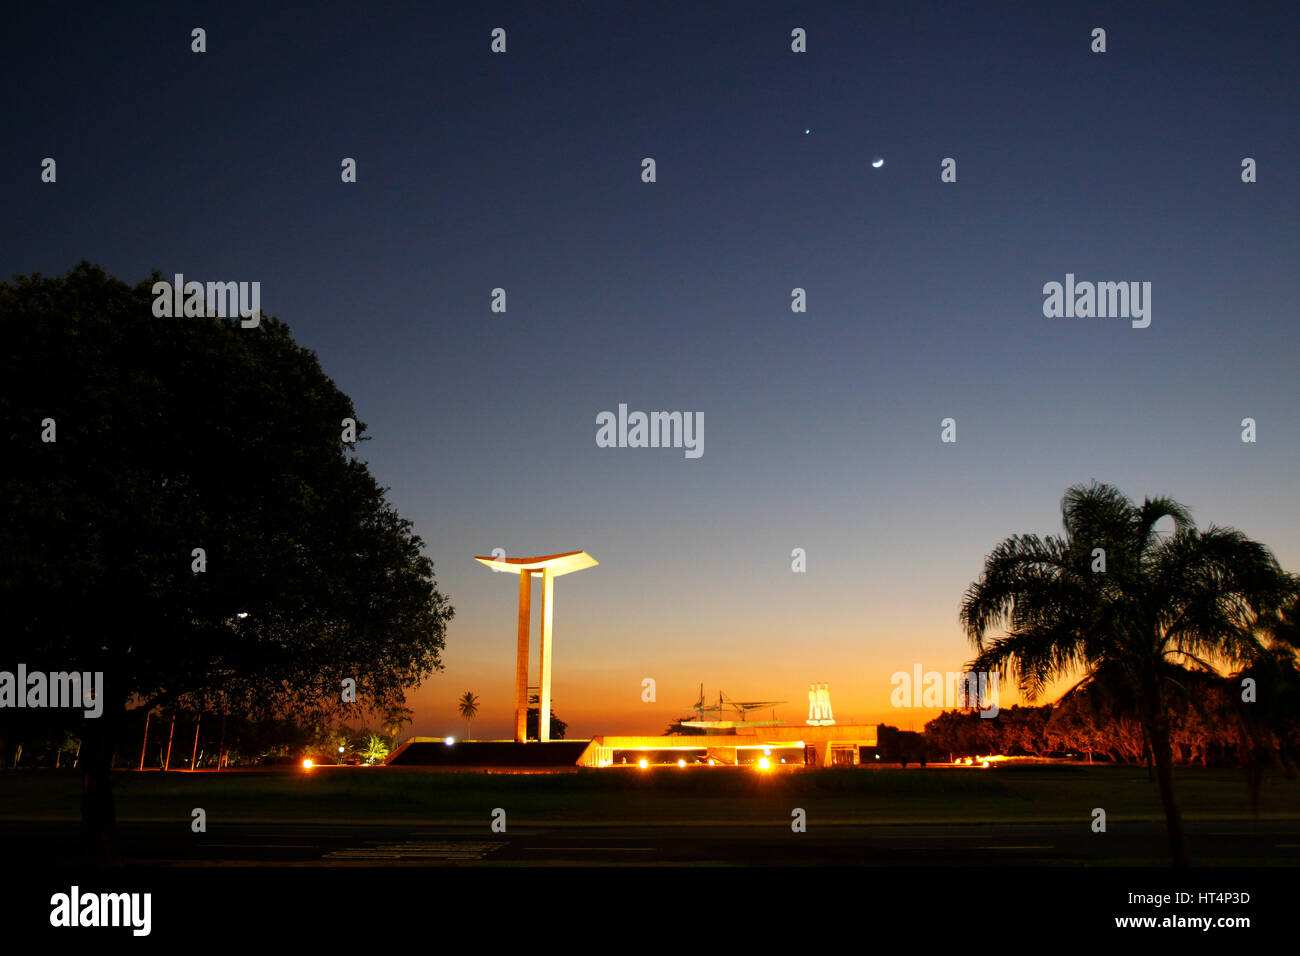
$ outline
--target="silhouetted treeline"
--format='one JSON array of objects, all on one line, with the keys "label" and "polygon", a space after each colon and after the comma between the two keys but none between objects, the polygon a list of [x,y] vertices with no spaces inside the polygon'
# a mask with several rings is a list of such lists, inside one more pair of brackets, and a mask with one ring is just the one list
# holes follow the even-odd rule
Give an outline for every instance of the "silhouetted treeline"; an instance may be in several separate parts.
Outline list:
[{"label": "silhouetted treeline", "polygon": [[[1138,716],[1120,702],[1091,687],[1083,687],[1054,704],[1039,706],[1016,706],[1002,710],[995,718],[983,718],[975,711],[949,711],[926,724],[927,746],[933,757],[993,755],[1055,757],[1073,756],[1085,760],[1132,764],[1146,763],[1148,748]],[[1295,712],[1261,707],[1257,701],[1243,700],[1242,677],[1224,681],[1208,681],[1188,687],[1188,693],[1170,703],[1171,742],[1174,760],[1181,765],[1220,766],[1279,766],[1294,775],[1300,753],[1300,723]]]},{"label": "silhouetted treeline", "polygon": [[[142,712],[123,724],[114,738],[112,765],[115,769],[189,769],[192,761],[197,769],[263,765],[294,762],[308,755],[318,762],[378,762],[399,744],[406,719],[388,718],[379,730],[307,723],[285,718],[256,719],[180,710],[152,712],[147,722]],[[48,710],[7,710],[0,713],[0,769],[31,768],[72,768],[78,763],[86,719]]]}]

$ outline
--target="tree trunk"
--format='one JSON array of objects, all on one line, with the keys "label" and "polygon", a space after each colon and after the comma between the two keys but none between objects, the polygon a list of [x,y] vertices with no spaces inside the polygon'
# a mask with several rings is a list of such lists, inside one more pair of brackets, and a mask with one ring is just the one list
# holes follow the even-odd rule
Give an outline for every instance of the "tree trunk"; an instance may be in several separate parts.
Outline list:
[{"label": "tree trunk", "polygon": [[223,710],[220,737],[217,755],[217,770],[221,772],[224,768],[224,764],[226,757],[225,743],[226,727],[226,714]]},{"label": "tree trunk", "polygon": [[140,759],[139,770],[143,770],[147,746],[148,734],[150,719],[150,711],[146,710],[145,726]]},{"label": "tree trunk", "polygon": [[1150,754],[1153,759],[1166,821],[1173,863],[1178,867],[1191,866],[1190,853],[1175,790],[1169,722],[1162,696],[1157,688],[1149,695],[1146,709],[1146,717]]},{"label": "tree trunk", "polygon": [[163,771],[170,771],[170,759],[175,730],[176,716],[175,710],[173,710],[171,721],[165,760],[163,764]]},{"label": "tree trunk", "polygon": [[106,703],[100,718],[86,721],[87,728],[79,761],[82,773],[81,819],[83,852],[90,857],[106,859],[113,857],[115,850],[115,804],[111,787],[111,764],[118,719],[125,713],[125,704]]},{"label": "tree trunk", "polygon": [[191,761],[189,769],[192,773],[196,769],[197,765],[198,745],[201,722],[201,711],[196,720],[196,726]]}]

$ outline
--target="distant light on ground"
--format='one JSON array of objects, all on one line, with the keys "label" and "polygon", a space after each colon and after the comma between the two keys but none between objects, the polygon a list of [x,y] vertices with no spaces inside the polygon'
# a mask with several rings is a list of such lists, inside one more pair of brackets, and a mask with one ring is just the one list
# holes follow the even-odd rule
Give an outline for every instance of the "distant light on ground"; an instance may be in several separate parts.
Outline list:
[{"label": "distant light on ground", "polygon": [[444,740],[444,744],[449,747],[455,744],[455,738],[452,736],[447,736]]},{"label": "distant light on ground", "polygon": [[642,769],[646,769],[648,766],[648,760],[645,758],[641,758],[638,763],[638,766]]},{"label": "distant light on ground", "polygon": [[707,761],[709,766],[714,766],[715,764],[715,760],[711,758]]},{"label": "distant light on ground", "polygon": [[308,770],[312,769],[314,763],[311,758],[305,758],[302,762],[303,769]]},{"label": "distant light on ground", "polygon": [[771,766],[771,760],[767,757],[763,757],[758,760],[758,766],[760,770],[768,770]]},{"label": "distant light on ground", "polygon": [[677,762],[677,766],[680,768],[684,768],[686,765],[686,761],[683,759],[679,759]]}]

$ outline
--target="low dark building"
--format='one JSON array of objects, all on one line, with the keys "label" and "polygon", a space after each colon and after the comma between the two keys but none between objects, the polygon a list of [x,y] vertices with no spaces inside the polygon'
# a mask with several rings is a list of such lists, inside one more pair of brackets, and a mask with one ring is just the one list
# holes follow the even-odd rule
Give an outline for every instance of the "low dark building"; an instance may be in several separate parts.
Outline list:
[{"label": "low dark building", "polygon": [[895,727],[881,724],[877,726],[877,745],[873,748],[863,747],[860,759],[862,764],[896,763],[902,765],[914,763],[924,766],[927,762],[927,745],[924,733],[909,731],[902,731]]}]

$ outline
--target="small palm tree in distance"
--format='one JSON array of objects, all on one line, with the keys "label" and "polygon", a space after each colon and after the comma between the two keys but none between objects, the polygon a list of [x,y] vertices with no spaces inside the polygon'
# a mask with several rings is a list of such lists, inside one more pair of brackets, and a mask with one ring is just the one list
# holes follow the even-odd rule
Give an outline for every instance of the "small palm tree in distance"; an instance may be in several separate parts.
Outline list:
[{"label": "small palm tree in distance", "polygon": [[478,712],[478,697],[470,691],[466,691],[464,695],[460,698],[458,707],[460,715],[467,721],[467,731],[466,738],[468,739],[470,735],[470,723]]}]

